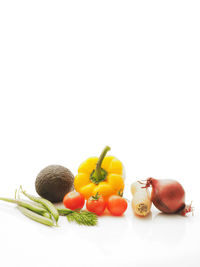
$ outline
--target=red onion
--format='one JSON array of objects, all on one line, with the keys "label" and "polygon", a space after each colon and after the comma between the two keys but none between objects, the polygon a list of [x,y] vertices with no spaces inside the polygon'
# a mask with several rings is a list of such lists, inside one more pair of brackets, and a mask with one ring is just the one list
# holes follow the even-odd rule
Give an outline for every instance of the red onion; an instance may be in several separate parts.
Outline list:
[{"label": "red onion", "polygon": [[161,211],[168,214],[173,213],[181,213],[179,214],[184,215],[187,213],[192,211],[192,209],[191,205],[187,206],[185,203],[185,192],[181,184],[174,180],[165,179],[161,180],[159,180],[152,178],[148,178],[146,184],[146,188],[150,186],[152,186],[151,199],[154,205]]}]

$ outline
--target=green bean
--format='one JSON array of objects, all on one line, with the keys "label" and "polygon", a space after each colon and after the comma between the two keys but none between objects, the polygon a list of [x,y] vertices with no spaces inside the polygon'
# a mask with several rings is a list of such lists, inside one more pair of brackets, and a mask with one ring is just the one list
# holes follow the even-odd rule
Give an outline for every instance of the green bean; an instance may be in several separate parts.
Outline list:
[{"label": "green bean", "polygon": [[50,219],[40,215],[27,209],[23,207],[18,206],[17,208],[21,211],[20,212],[29,218],[40,223],[50,226],[54,226],[54,222]]},{"label": "green bean", "polygon": [[31,204],[34,203],[34,205],[38,206],[36,207],[40,207],[44,209],[46,210],[44,211],[47,211],[46,207],[43,205],[37,202],[29,201],[27,199],[27,202]]},{"label": "green bean", "polygon": [[40,208],[37,204],[36,206],[34,202],[32,203],[28,201],[22,200],[20,198],[20,200],[8,198],[4,198],[0,197],[0,200],[6,201],[7,202],[14,203],[20,206],[28,209],[38,213],[42,213],[46,212],[46,209],[43,207],[41,206]]},{"label": "green bean", "polygon": [[49,212],[48,211],[42,214],[42,215],[47,218],[51,219],[51,216]]},{"label": "green bean", "polygon": [[[34,204],[36,206],[44,209],[43,213],[44,212],[47,212],[47,209],[41,204],[40,203],[27,200],[25,201],[30,204]],[[18,192],[18,196],[17,194],[17,190],[15,190],[15,199],[17,200],[21,200],[19,192],[20,190],[19,188]]]},{"label": "green bean", "polygon": [[59,214],[56,208],[51,202],[46,199],[38,197],[36,197],[27,193],[21,188],[23,187],[20,187],[23,194],[31,200],[37,202],[41,204],[51,213],[55,220],[57,222],[59,218]]}]

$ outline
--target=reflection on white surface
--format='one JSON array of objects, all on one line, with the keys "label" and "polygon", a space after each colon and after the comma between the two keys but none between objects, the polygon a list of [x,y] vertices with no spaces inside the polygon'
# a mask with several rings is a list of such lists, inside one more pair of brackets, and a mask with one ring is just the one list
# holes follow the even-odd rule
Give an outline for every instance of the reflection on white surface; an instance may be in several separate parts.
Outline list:
[{"label": "reflection on white surface", "polygon": [[152,219],[152,212],[150,212],[148,216],[144,217],[140,217],[136,215],[132,214],[131,213],[132,221],[132,226],[134,231],[137,238],[143,240],[143,241],[150,240],[152,233],[151,225]]},{"label": "reflection on white surface", "polygon": [[132,223],[135,233],[138,239],[141,239],[148,242],[160,244],[168,246],[176,246],[185,238],[186,230],[187,217],[185,217],[175,214],[171,215],[158,212],[151,212],[148,216],[144,218],[133,215],[134,217]]},{"label": "reflection on white surface", "polygon": [[181,216],[175,214],[171,215],[160,213],[159,213],[153,218],[152,225],[152,240],[153,242],[157,242],[163,245],[163,244],[173,246],[177,246],[182,240],[185,236],[186,232],[186,217]]},{"label": "reflection on white surface", "polygon": [[[37,254],[41,258],[39,263],[36,258],[31,259],[32,266],[47,266],[51,267],[56,266],[59,261],[59,267],[66,266],[66,262],[61,259],[70,257],[70,266],[107,266],[111,267],[122,266],[132,267],[133,266],[142,267],[146,266],[163,267],[173,266],[188,267],[199,267],[198,250],[198,245],[200,241],[199,230],[199,213],[192,216],[169,215],[163,214],[154,209],[147,217],[141,218],[134,215],[130,206],[124,216],[120,217],[115,217],[107,215],[99,217],[99,225],[94,227],[80,226],[74,223],[69,223],[65,217],[60,218],[58,228],[50,228],[39,224],[24,217],[15,209],[9,209],[10,215],[2,206],[0,212],[3,219],[1,229],[2,250],[12,251],[12,254],[16,261],[20,262],[21,256],[18,252],[23,251],[26,263],[32,256],[32,252],[37,246]],[[15,243],[11,242],[8,238],[8,231],[14,240],[19,240],[17,247]],[[43,258],[43,254],[54,255],[54,257]],[[7,263],[11,262],[11,259],[7,259]]]}]

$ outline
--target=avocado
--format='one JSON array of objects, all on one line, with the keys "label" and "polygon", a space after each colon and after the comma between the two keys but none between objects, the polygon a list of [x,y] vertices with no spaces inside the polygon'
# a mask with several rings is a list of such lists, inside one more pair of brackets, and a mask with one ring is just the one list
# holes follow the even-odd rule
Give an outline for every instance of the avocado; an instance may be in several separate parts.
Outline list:
[{"label": "avocado", "polygon": [[74,189],[74,176],[70,170],[60,165],[50,165],[45,168],[41,170],[39,174],[37,175],[35,183],[36,192],[42,197],[50,201],[55,203],[57,202],[61,202],[66,194]]}]

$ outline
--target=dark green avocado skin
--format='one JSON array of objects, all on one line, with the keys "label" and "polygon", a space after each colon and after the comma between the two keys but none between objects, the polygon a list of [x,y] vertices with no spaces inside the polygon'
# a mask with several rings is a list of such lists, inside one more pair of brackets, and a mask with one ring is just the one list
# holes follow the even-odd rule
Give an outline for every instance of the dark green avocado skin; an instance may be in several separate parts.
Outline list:
[{"label": "dark green avocado skin", "polygon": [[54,203],[61,202],[66,194],[74,189],[74,176],[70,170],[60,165],[50,165],[40,171],[36,178],[35,184],[36,192],[42,197]]}]

